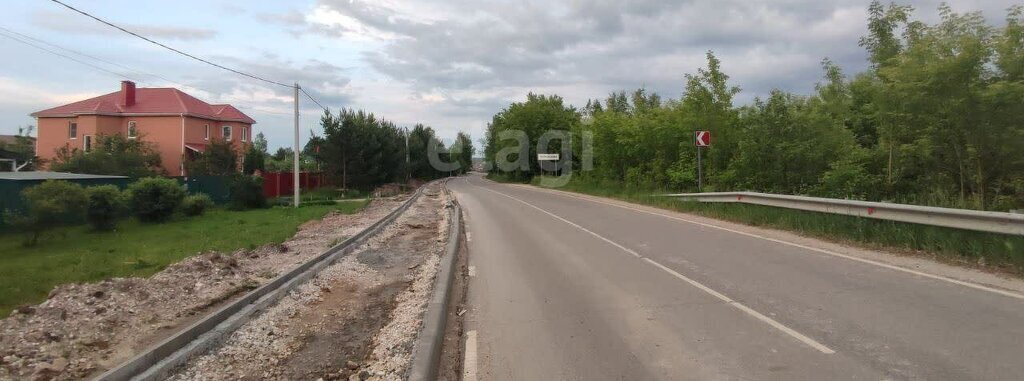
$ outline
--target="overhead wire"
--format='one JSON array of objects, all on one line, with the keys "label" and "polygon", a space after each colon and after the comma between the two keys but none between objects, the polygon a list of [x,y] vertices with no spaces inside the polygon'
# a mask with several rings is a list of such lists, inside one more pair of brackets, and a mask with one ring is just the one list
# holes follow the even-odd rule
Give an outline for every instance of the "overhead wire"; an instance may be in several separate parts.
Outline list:
[{"label": "overhead wire", "polygon": [[[48,49],[31,42],[32,41],[97,61],[112,65],[137,74],[153,77],[183,87],[192,88],[212,93],[216,93],[198,86],[186,84],[172,80],[164,76],[140,70],[96,56],[62,46],[0,26],[0,35],[15,41],[48,53],[85,65],[102,72],[113,75],[120,78],[124,78],[132,80],[141,84],[150,83],[150,81],[146,81],[121,73],[116,72],[89,62],[84,61],[72,56]],[[278,112],[261,109],[254,106],[249,106],[235,103],[237,107],[258,113],[278,115],[291,115],[291,112]]]},{"label": "overhead wire", "polygon": [[299,89],[302,93],[306,95],[306,97],[326,111],[328,110],[328,108],[324,106],[311,95],[303,88],[299,86]]},{"label": "overhead wire", "polygon": [[78,9],[59,0],[51,0],[51,1],[92,19],[109,26],[153,44],[184,56],[203,63],[250,78],[268,83],[290,88],[294,88],[295,86],[268,79],[236,69],[219,64],[199,57],[151,39],[113,23],[100,18],[89,13]]},{"label": "overhead wire", "polygon": [[61,57],[74,61],[100,71],[122,78],[127,78],[139,82],[145,82],[131,76],[113,71],[76,58],[72,56],[51,50],[11,34],[1,31],[0,34],[12,40],[35,48]]}]

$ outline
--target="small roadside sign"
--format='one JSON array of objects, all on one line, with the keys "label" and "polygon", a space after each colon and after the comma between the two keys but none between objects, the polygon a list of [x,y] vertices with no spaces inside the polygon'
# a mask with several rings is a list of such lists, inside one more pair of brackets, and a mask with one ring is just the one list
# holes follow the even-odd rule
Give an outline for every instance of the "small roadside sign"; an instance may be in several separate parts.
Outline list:
[{"label": "small roadside sign", "polygon": [[695,131],[695,146],[700,147],[705,147],[710,146],[711,136],[710,131]]},{"label": "small roadside sign", "polygon": [[556,161],[560,160],[560,154],[537,154],[537,160],[540,161]]}]

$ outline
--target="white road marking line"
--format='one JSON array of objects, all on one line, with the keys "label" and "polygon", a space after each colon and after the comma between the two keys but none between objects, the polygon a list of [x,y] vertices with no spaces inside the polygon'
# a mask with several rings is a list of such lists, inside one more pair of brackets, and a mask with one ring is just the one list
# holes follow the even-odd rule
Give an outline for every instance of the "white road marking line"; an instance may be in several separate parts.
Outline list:
[{"label": "white road marking line", "polygon": [[825,354],[834,354],[835,351],[812,339],[782,324],[777,321],[754,310],[704,285],[681,274],[649,258],[643,258],[644,260],[678,278],[694,286],[759,320],[787,334],[809,346]]},{"label": "white road marking line", "polygon": [[[467,231],[466,234],[466,238],[467,242],[471,242],[472,241],[472,237],[471,232]],[[467,221],[468,223],[468,220]]]},{"label": "white road marking line", "polygon": [[477,331],[471,330],[466,332],[466,337],[465,352],[463,364],[463,374],[462,381],[477,381]]},{"label": "white road marking line", "polygon": [[[794,247],[800,248],[828,255],[877,266],[914,275],[947,282],[958,285],[1018,299],[1024,300],[1024,295],[1015,292],[1003,290],[939,275],[931,274],[886,263],[844,254],[825,249],[818,248],[737,230],[705,223],[675,216],[612,203],[569,194],[562,191],[553,191],[543,190],[552,193],[559,194],[563,196],[617,207],[698,225],[730,232]],[[528,188],[524,186],[520,188]]]},{"label": "white road marking line", "polygon": [[549,212],[543,209],[528,203],[522,200],[497,191],[474,185],[479,188],[510,198],[533,208],[572,226],[577,228],[594,236],[638,258],[642,257],[640,254],[613,241],[602,236],[579,225],[559,216]]},{"label": "white road marking line", "polygon": [[476,187],[510,198],[547,214],[599,238],[628,253],[640,258],[699,289],[711,295],[757,319],[787,334],[801,342],[825,354],[834,354],[835,351],[814,340],[809,337],[798,332],[724,295],[657,262],[649,258],[643,257],[638,253],[596,233],[520,199],[497,191],[478,186]]},{"label": "white road marking line", "polygon": [[473,277],[477,276],[476,275],[476,266],[468,266],[468,276]]}]

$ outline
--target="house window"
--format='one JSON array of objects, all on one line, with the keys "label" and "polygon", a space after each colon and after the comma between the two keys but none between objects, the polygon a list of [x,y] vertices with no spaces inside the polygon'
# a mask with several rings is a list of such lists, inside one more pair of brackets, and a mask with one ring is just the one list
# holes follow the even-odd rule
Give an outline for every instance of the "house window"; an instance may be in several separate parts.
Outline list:
[{"label": "house window", "polygon": [[75,122],[69,122],[68,129],[68,135],[70,139],[77,139],[77,123]]},{"label": "house window", "polygon": [[248,128],[246,127],[241,127],[241,134],[240,138],[242,142],[247,142],[248,140]]},{"label": "house window", "polygon": [[137,126],[136,121],[129,121],[128,124],[128,138],[131,139],[135,139],[137,136]]},{"label": "house window", "polygon": [[222,135],[225,141],[231,141],[232,135],[231,127],[229,126],[223,126],[222,129]]},{"label": "house window", "polygon": [[207,125],[204,125],[204,132],[205,130],[204,140],[209,140],[210,136],[210,128],[209,124],[205,124]]},{"label": "house window", "polygon": [[87,153],[91,151],[92,149],[92,136],[90,135],[87,135],[83,136],[83,151]]}]

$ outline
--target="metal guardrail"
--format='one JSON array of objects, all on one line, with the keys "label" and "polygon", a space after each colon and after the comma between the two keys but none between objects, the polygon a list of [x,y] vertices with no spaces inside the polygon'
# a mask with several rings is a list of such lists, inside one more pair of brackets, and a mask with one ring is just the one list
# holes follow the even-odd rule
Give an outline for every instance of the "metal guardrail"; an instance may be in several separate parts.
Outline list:
[{"label": "metal guardrail", "polygon": [[1024,215],[1011,213],[959,209],[864,201],[772,194],[752,192],[709,192],[707,193],[691,193],[669,194],[665,196],[705,202],[728,202],[752,204],[843,215],[954,228],[1015,235],[1024,235]]}]

